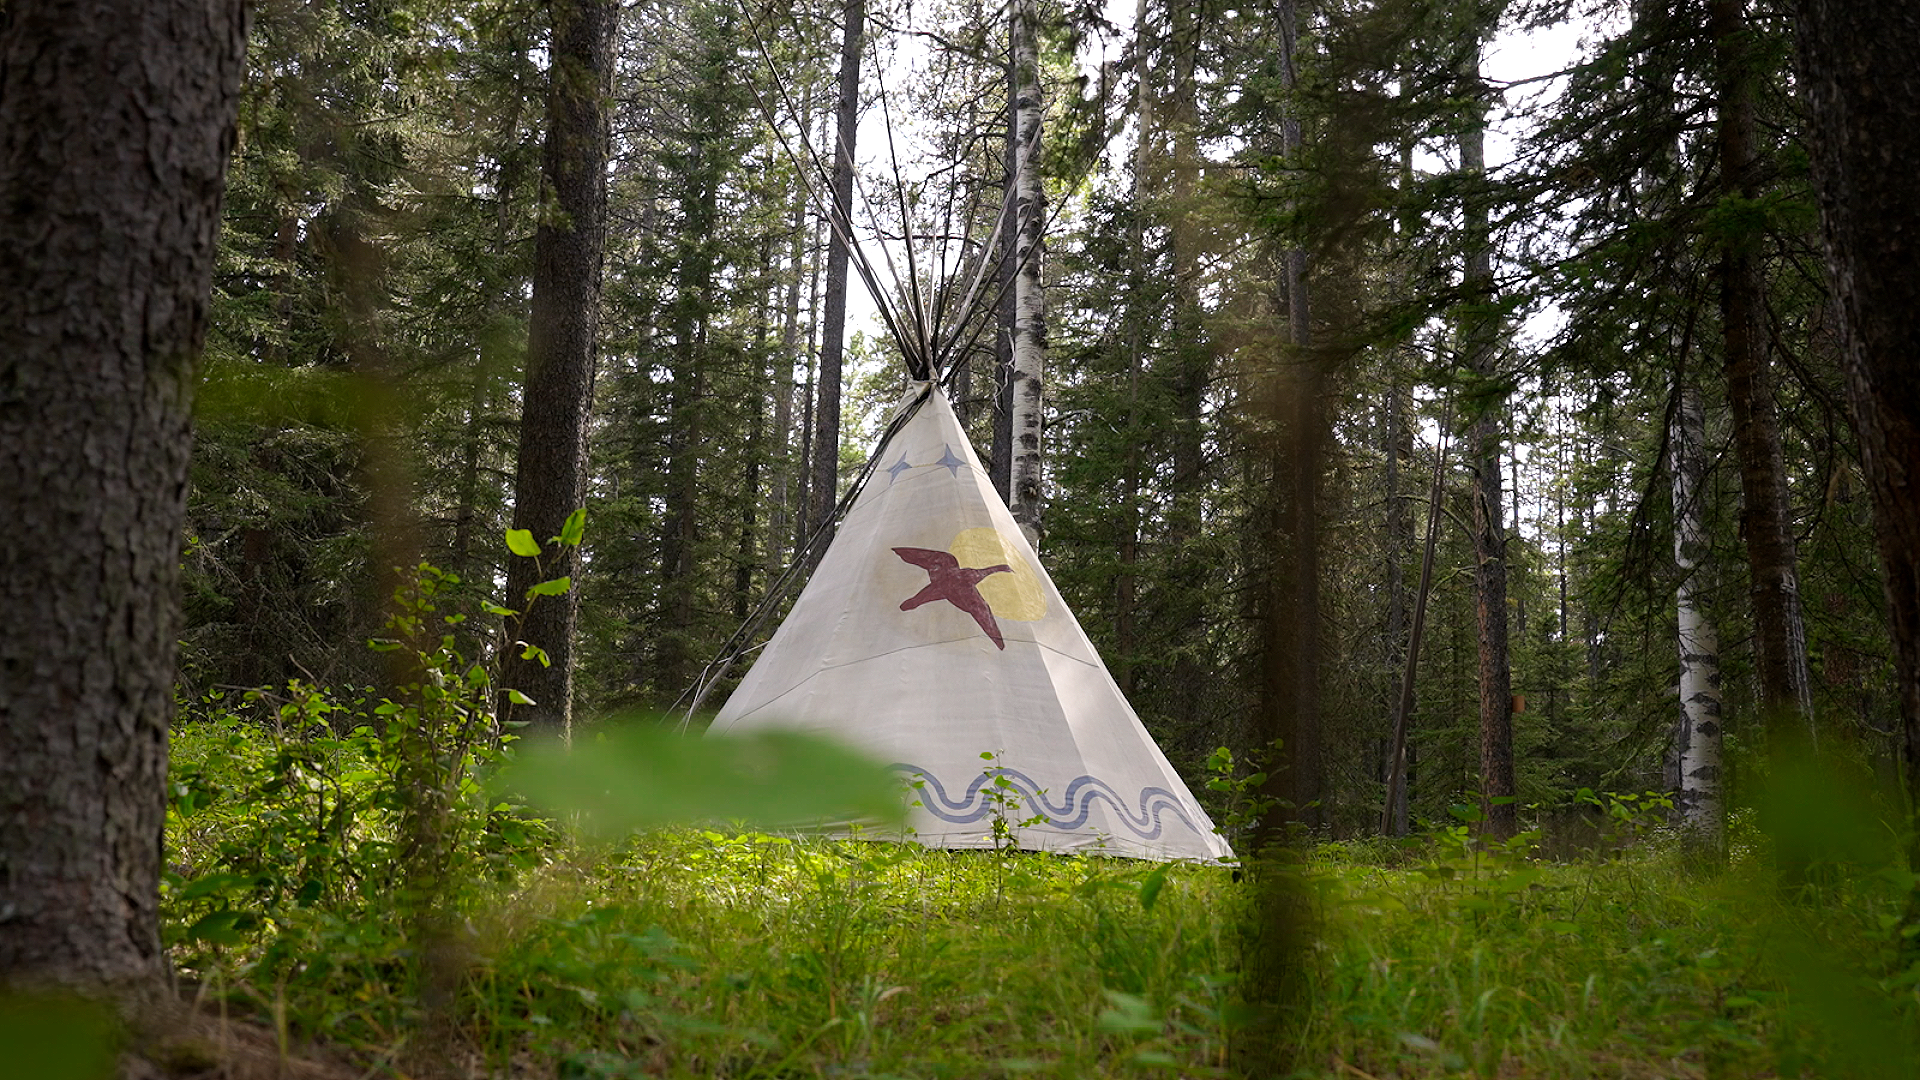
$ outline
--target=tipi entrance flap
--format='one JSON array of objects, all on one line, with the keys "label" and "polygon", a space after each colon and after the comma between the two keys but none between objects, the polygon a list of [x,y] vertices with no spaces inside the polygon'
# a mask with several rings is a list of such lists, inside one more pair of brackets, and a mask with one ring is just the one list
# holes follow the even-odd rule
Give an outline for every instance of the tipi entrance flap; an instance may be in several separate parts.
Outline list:
[{"label": "tipi entrance flap", "polygon": [[[1038,824],[1014,830],[1019,846],[1044,850],[1096,850],[1142,858],[1216,859],[1231,853],[1129,706],[986,477],[944,395],[931,386],[918,411],[886,443],[866,489],[856,498],[805,589],[709,730],[715,733],[769,727],[796,727],[833,736],[896,767],[919,785],[908,825],[919,842],[942,847],[991,847],[994,814]],[[982,774],[997,769],[1015,793],[1010,802],[994,803]]]}]

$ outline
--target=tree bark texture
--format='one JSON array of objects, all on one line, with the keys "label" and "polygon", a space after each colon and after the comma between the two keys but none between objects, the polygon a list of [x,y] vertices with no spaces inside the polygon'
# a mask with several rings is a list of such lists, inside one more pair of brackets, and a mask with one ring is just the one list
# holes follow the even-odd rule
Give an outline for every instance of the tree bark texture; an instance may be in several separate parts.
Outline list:
[{"label": "tree bark texture", "polygon": [[179,603],[177,588],[191,441],[190,403],[205,330],[219,210],[245,50],[245,6],[237,0],[126,0],[81,4],[14,0],[0,9],[0,513],[15,532],[0,577],[0,598],[16,631],[0,637],[0,980],[138,992],[157,983],[162,971],[157,905]]},{"label": "tree bark texture", "polygon": [[[1281,290],[1289,321],[1289,347],[1283,351],[1276,385],[1275,446],[1272,460],[1277,514],[1270,555],[1271,580],[1268,619],[1267,708],[1278,711],[1272,728],[1283,741],[1282,782],[1294,821],[1316,829],[1320,824],[1324,778],[1319,717],[1319,610],[1318,487],[1323,464],[1320,366],[1312,351],[1305,251],[1291,245],[1281,257]],[[1281,40],[1281,80],[1285,98],[1281,147],[1289,168],[1301,169],[1302,137],[1296,102],[1296,13],[1294,0],[1280,0],[1275,13]]]},{"label": "tree bark texture", "polygon": [[[1902,752],[1910,807],[1920,807],[1920,297],[1913,268],[1914,253],[1920,250],[1920,208],[1914,199],[1913,164],[1920,140],[1913,118],[1920,105],[1920,10],[1907,5],[1857,3],[1849,0],[1798,0],[1800,77],[1811,115],[1814,172],[1843,343],[1842,361],[1859,438],[1864,473],[1873,501],[1878,545],[1887,589],[1902,729]],[[1920,866],[1920,849],[1909,856]]]},{"label": "tree bark texture", "polygon": [[[1723,333],[1723,361],[1743,495],[1742,526],[1749,566],[1756,673],[1769,736],[1791,744],[1809,743],[1814,735],[1804,626],[1778,416],[1772,393],[1759,235],[1728,237],[1718,267]],[[1758,194],[1753,172],[1755,59],[1741,0],[1710,0],[1709,13],[1714,49],[1718,100],[1717,145],[1723,200],[1752,200]]]},{"label": "tree bark texture", "polygon": [[[844,27],[836,116],[837,132],[831,192],[841,226],[829,230],[822,336],[813,421],[811,495],[812,503],[808,516],[809,529],[815,531],[830,522],[837,501],[841,391],[850,250],[843,230],[850,225],[859,103],[859,73],[864,42],[865,0],[847,0],[843,13]],[[815,565],[825,549],[825,541],[810,556]]]},{"label": "tree bark texture", "polygon": [[[1507,557],[1502,494],[1502,423],[1507,395],[1485,395],[1470,423],[1468,455],[1475,477],[1472,499],[1472,531],[1478,646],[1481,780],[1488,832],[1498,838],[1512,837],[1517,830],[1507,598]],[[1463,279],[1467,308],[1462,327],[1467,365],[1486,391],[1498,380],[1496,294],[1492,266],[1492,243],[1485,192],[1485,109],[1480,97],[1479,48],[1477,43],[1465,73],[1474,99],[1472,118],[1462,134],[1460,145],[1462,168],[1471,186],[1465,205],[1465,267]]]},{"label": "tree bark texture", "polygon": [[1013,0],[1012,42],[1016,95],[1016,152],[1014,182],[1016,202],[1014,305],[1015,309],[1011,373],[1011,450],[1009,509],[1031,545],[1038,549],[1043,532],[1043,428],[1042,401],[1047,330],[1042,268],[1046,211],[1043,177],[1042,136],[1043,105],[1033,0]]},{"label": "tree bark texture", "polygon": [[1673,754],[1677,767],[1677,807],[1684,836],[1693,853],[1717,863],[1725,858],[1725,817],[1721,794],[1722,705],[1718,637],[1700,598],[1708,541],[1703,502],[1707,451],[1702,408],[1696,388],[1683,383],[1669,441],[1674,531],[1674,559],[1681,578],[1676,590],[1679,714],[1676,720]]},{"label": "tree bark texture", "polygon": [[[516,557],[509,562],[506,605],[523,613],[508,620],[500,684],[524,693],[535,705],[513,705],[501,696],[500,717],[533,721],[538,728],[566,732],[571,724],[572,643],[580,589],[530,603],[526,590],[541,581],[577,574],[579,548],[548,543],[585,499],[588,416],[596,374],[600,297],[606,229],[608,129],[607,110],[619,7],[616,0],[554,0],[543,170],[548,197],[535,237],[533,288],[514,493],[513,528],[529,530],[546,551],[539,560]],[[550,663],[522,659],[521,641],[543,649]]]}]

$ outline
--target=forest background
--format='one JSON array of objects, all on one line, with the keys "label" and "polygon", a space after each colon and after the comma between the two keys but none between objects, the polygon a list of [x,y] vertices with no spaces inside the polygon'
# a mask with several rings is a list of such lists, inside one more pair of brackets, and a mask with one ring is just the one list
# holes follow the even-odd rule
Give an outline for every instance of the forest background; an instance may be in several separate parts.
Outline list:
[{"label": "forest background", "polygon": [[[1678,790],[1676,588],[1718,632],[1729,785],[1752,763],[1762,700],[1718,272],[1723,249],[1752,250],[1765,330],[1761,409],[1778,410],[1773,483],[1785,490],[1810,705],[1826,736],[1893,781],[1898,723],[1887,615],[1832,329],[1784,15],[1756,9],[1741,27],[1759,136],[1745,189],[1726,190],[1714,122],[1723,87],[1705,5],[1621,7],[1602,20],[1568,5],[1381,5],[1304,10],[1297,91],[1287,93],[1271,11],[1143,6],[1132,38],[1091,9],[1047,12],[1048,179],[1045,559],[1148,728],[1189,776],[1217,745],[1254,750],[1267,558],[1289,463],[1273,459],[1268,388],[1310,365],[1325,439],[1313,495],[1321,533],[1317,820],[1339,837],[1378,828],[1440,427],[1450,425],[1428,630],[1409,727],[1410,820],[1435,822],[1482,780],[1482,667],[1510,668],[1515,796],[1526,806],[1565,806],[1577,790]],[[183,700],[298,679],[345,687],[378,683],[381,660],[363,647],[387,617],[371,561],[379,476],[400,476],[417,552],[490,598],[504,576],[514,463],[520,420],[534,225],[541,211],[542,19],[518,5],[258,6],[221,238],[190,504]],[[850,480],[907,374],[878,335],[855,331],[839,439],[814,432],[826,229],[767,118],[826,153],[842,11],[693,5],[623,11],[614,77],[602,329],[591,416],[576,692],[582,712],[675,705],[819,521],[806,490],[822,453]],[[985,243],[1008,180],[1005,20],[966,8],[870,13],[872,50],[923,32],[915,74],[865,86],[861,107],[916,125],[901,174],[922,234],[958,227],[935,216],[984,205],[952,247]],[[1592,27],[1577,63],[1523,87],[1480,80],[1476,45],[1493,30],[1581,17]],[[996,327],[988,324],[959,360],[954,395],[984,460],[1007,460],[995,443]],[[1499,655],[1483,657],[1476,622],[1475,500],[1491,492],[1508,627]],[[369,441],[347,377],[371,368],[405,406],[398,430]],[[1461,155],[1494,113],[1526,120],[1512,162],[1484,175]],[[1293,346],[1283,263],[1304,250],[1311,345]],[[1695,487],[1674,500],[1674,437],[1696,408]],[[880,158],[867,211],[898,236],[895,178]],[[1098,71],[1078,64],[1095,30],[1125,46]],[[1514,333],[1539,311],[1553,313],[1544,341]],[[1462,320],[1488,322],[1487,342],[1468,341]],[[1290,116],[1304,134],[1292,156],[1282,148]],[[1465,274],[1476,244],[1492,278]],[[1677,521],[1695,549],[1675,560]]]}]

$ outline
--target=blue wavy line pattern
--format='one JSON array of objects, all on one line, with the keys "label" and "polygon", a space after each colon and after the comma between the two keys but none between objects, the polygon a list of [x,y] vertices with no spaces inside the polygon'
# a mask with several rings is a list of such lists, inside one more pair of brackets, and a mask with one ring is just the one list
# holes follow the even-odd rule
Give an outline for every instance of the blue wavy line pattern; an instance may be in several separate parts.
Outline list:
[{"label": "blue wavy line pattern", "polygon": [[1081,775],[1067,784],[1061,804],[1056,805],[1034,779],[1015,768],[995,767],[976,776],[959,799],[950,798],[937,776],[918,766],[896,762],[889,767],[895,771],[918,776],[923,782],[921,803],[930,814],[946,822],[969,825],[990,816],[994,808],[993,798],[982,789],[996,776],[1005,777],[1028,809],[1022,818],[1041,817],[1046,824],[1065,830],[1085,826],[1096,800],[1108,802],[1125,828],[1140,840],[1157,840],[1163,832],[1162,813],[1167,813],[1197,835],[1205,835],[1187,815],[1180,798],[1162,787],[1146,787],[1141,790],[1137,815],[1109,784],[1091,775]]}]

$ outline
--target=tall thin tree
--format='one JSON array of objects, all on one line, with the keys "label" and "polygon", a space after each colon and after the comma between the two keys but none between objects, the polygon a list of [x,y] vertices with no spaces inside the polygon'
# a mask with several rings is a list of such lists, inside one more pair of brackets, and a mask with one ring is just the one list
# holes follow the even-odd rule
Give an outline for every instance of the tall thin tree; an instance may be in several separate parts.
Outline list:
[{"label": "tall thin tree", "polygon": [[1502,473],[1502,429],[1507,399],[1498,365],[1499,324],[1486,177],[1485,143],[1487,124],[1486,87],[1480,75],[1482,26],[1474,26],[1474,42],[1462,65],[1468,113],[1459,138],[1461,169],[1465,181],[1462,339],[1467,367],[1476,381],[1476,409],[1470,421],[1468,457],[1475,477],[1472,499],[1472,532],[1478,644],[1481,785],[1488,831],[1496,837],[1510,837],[1517,831],[1516,788],[1512,725],[1512,702],[1507,609],[1507,540],[1503,518]]},{"label": "tall thin tree", "polygon": [[[1778,748],[1791,753],[1813,738],[1810,686],[1798,573],[1777,407],[1774,402],[1759,229],[1747,229],[1724,237],[1718,268],[1725,376],[1742,487],[1742,524],[1750,575],[1756,672],[1769,736],[1786,744]],[[1716,127],[1721,199],[1730,202],[1752,202],[1760,194],[1755,159],[1755,88],[1760,72],[1751,28],[1747,24],[1743,0],[1709,0],[1709,30],[1713,43],[1718,117]]]},{"label": "tall thin tree", "polygon": [[1012,42],[1016,119],[1014,190],[1016,198],[1015,239],[1014,321],[1011,364],[1011,459],[1009,481],[1009,509],[1032,545],[1038,547],[1042,536],[1043,430],[1042,408],[1047,330],[1043,275],[1045,204],[1042,131],[1044,112],[1039,64],[1037,14],[1033,0],[1014,0],[1012,7]]},{"label": "tall thin tree", "polygon": [[[553,0],[542,179],[549,192],[536,233],[533,289],[514,494],[513,528],[529,530],[537,544],[559,535],[569,514],[583,505],[587,476],[587,422],[596,374],[607,196],[608,105],[619,7],[616,0]],[[564,733],[571,726],[572,646],[579,590],[529,604],[528,590],[540,581],[575,575],[579,567],[577,546],[548,545],[541,559],[513,559],[507,577],[508,605],[523,613],[508,619],[501,685],[523,693],[533,705],[500,702],[500,714]]]},{"label": "tall thin tree", "polygon": [[[1305,249],[1293,238],[1281,253],[1280,298],[1288,314],[1289,347],[1284,349],[1274,390],[1277,394],[1273,459],[1275,517],[1270,564],[1272,576],[1268,613],[1267,709],[1277,711],[1273,732],[1282,738],[1281,786],[1293,807],[1292,818],[1311,827],[1320,824],[1324,777],[1319,716],[1319,546],[1318,496],[1322,463],[1321,364],[1313,352]],[[1299,113],[1296,0],[1281,0],[1276,8],[1282,102],[1281,149],[1288,169],[1301,170],[1302,130]]]},{"label": "tall thin tree", "polygon": [[1704,416],[1697,389],[1682,378],[1671,428],[1669,464],[1674,522],[1674,559],[1681,579],[1676,587],[1679,716],[1676,724],[1673,753],[1677,766],[1678,809],[1684,835],[1693,854],[1716,863],[1725,857],[1725,824],[1721,793],[1721,699],[1718,637],[1701,598],[1708,540],[1704,509],[1706,451]]},{"label": "tall thin tree", "polygon": [[[839,433],[849,262],[849,251],[844,228],[830,229],[817,383],[814,400],[810,490],[811,504],[807,518],[807,532],[817,532],[830,521],[838,496]],[[856,141],[860,102],[860,67],[864,46],[865,0],[847,0],[843,12],[843,36],[836,111],[836,135],[831,194],[841,223],[851,221]],[[824,543],[812,553],[815,560],[825,551]]]}]

